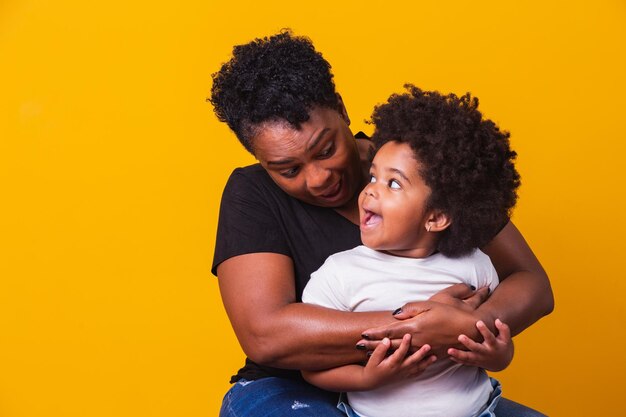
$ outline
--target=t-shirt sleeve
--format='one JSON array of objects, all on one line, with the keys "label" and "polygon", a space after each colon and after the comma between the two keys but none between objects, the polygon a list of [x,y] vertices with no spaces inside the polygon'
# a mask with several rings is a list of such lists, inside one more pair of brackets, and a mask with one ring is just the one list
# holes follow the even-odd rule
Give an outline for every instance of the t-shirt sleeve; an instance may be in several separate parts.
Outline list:
[{"label": "t-shirt sleeve", "polygon": [[477,272],[477,277],[478,283],[477,288],[488,286],[491,292],[495,289],[499,283],[499,279],[495,268],[492,263],[490,258],[480,250],[477,250],[476,253],[479,256],[475,264]]},{"label": "t-shirt sleeve", "polygon": [[220,263],[232,257],[244,254],[266,252],[283,254],[291,257],[287,242],[277,219],[277,208],[272,206],[272,197],[269,192],[263,190],[263,184],[243,169],[234,170],[226,185],[222,195],[215,248],[212,269],[212,274],[217,275],[217,268]]},{"label": "t-shirt sleeve", "polygon": [[311,274],[311,277],[303,292],[302,299],[303,302],[344,311],[350,311],[350,309],[343,283],[336,274],[337,269],[331,257],[316,271]]}]

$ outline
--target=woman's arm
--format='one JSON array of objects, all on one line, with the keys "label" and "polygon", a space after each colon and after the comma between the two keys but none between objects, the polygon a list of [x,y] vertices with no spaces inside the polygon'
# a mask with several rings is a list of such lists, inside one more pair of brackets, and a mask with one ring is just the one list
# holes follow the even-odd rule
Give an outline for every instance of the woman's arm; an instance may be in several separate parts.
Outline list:
[{"label": "woman's arm", "polygon": [[548,276],[521,234],[511,221],[502,230],[483,250],[489,256],[499,275],[501,282],[489,299],[478,308],[478,312],[485,323],[494,323],[497,318],[508,324],[513,335],[518,334],[542,317],[552,312],[554,307],[554,298]]},{"label": "woman's arm", "polygon": [[292,259],[284,255],[272,253],[251,253],[230,258],[218,265],[217,272],[221,295],[226,311],[243,350],[249,358],[260,364],[288,369],[323,369],[358,362],[364,358],[363,353],[355,349],[355,343],[359,338],[363,328],[380,325],[394,321],[389,312],[367,313],[342,312],[296,302]]},{"label": "woman's arm", "polygon": [[417,347],[427,343],[432,346],[434,352],[443,352],[449,347],[459,347],[457,339],[461,333],[475,340],[482,340],[474,324],[480,320],[488,324],[493,332],[493,324],[497,317],[508,324],[513,335],[517,334],[545,315],[553,311],[554,303],[552,291],[547,275],[520,233],[510,221],[497,236],[483,249],[490,257],[499,275],[501,283],[489,298],[475,310],[453,297],[441,297],[435,295],[433,300],[408,304],[402,307],[402,311],[394,316],[402,321],[364,331],[364,336],[371,341],[361,340],[368,350],[372,350],[385,337],[392,339],[394,346],[399,344],[399,340],[406,332],[413,335],[412,344]]}]

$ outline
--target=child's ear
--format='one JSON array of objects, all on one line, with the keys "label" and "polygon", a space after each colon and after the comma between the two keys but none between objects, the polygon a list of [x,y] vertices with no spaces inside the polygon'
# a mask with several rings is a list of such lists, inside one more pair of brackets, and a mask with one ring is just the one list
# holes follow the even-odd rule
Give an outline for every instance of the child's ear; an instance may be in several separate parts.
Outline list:
[{"label": "child's ear", "polygon": [[452,222],[450,218],[446,213],[439,211],[433,211],[429,216],[426,222],[425,227],[428,232],[440,232],[444,230],[449,227]]}]

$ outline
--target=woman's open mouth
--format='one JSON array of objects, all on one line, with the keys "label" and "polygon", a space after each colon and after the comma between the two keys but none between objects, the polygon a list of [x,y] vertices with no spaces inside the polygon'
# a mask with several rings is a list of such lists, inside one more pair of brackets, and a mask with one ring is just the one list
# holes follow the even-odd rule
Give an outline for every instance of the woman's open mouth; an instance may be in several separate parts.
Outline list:
[{"label": "woman's open mouth", "polygon": [[342,185],[342,180],[338,182],[333,186],[329,188],[322,194],[318,195],[318,197],[317,198],[330,202],[337,200],[341,197],[343,188]]}]

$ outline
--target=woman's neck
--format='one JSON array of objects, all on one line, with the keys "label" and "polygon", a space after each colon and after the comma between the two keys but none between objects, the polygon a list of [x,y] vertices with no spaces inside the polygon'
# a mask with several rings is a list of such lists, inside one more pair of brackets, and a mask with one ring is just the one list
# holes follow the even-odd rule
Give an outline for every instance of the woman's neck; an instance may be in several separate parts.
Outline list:
[{"label": "woman's neck", "polygon": [[359,185],[354,195],[344,206],[340,207],[334,208],[335,211],[356,225],[360,225],[360,220],[358,202],[359,196],[366,183],[366,176],[362,175],[359,181]]},{"label": "woman's neck", "polygon": [[348,203],[341,207],[333,208],[337,213],[344,217],[351,222],[359,226],[360,222],[358,203],[358,197],[359,193],[356,194]]},{"label": "woman's neck", "polygon": [[370,167],[374,152],[374,144],[368,139],[360,139],[356,141],[359,153],[361,166],[361,176],[358,181],[359,185],[355,194],[350,201],[343,206],[335,209],[335,211],[356,225],[360,224],[358,204],[358,200],[360,193],[365,186],[368,180]]}]

